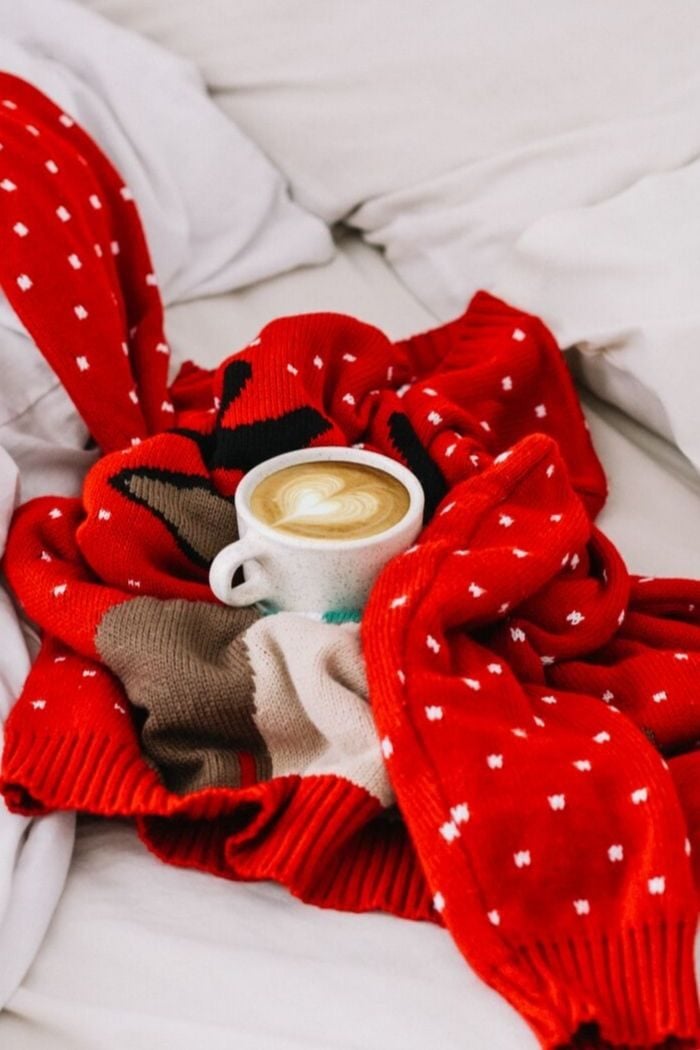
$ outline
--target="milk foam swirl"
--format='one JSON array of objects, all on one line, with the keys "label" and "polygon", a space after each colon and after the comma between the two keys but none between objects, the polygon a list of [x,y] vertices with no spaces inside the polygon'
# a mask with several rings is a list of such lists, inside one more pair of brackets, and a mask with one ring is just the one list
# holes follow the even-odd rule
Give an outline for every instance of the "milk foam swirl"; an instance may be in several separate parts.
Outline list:
[{"label": "milk foam swirl", "polygon": [[363,464],[341,461],[310,461],[277,471],[261,481],[250,498],[251,510],[259,519],[277,530],[304,537],[333,540],[363,538],[384,531],[402,519],[408,509],[410,500],[405,486],[386,472]]}]

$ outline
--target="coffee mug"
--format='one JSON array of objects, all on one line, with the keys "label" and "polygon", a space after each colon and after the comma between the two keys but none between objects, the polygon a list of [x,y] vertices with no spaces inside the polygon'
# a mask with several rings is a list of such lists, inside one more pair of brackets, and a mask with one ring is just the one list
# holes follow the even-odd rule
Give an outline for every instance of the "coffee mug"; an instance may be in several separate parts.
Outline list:
[{"label": "coffee mug", "polygon": [[[347,447],[321,447],[293,451],[267,460],[248,472],[237,486],[235,504],[240,538],[222,549],[211,562],[210,587],[219,600],[231,606],[261,605],[269,611],[336,612],[361,611],[374,581],[384,564],[413,543],[422,527],[424,496],[418,479],[402,465],[378,453]],[[244,582],[233,585],[234,575],[242,567]]]}]

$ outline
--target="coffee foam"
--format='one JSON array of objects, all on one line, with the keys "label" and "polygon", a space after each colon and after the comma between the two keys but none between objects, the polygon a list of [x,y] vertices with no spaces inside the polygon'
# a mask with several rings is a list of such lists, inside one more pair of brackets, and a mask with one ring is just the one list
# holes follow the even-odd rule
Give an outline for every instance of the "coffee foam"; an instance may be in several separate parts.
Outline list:
[{"label": "coffee foam", "polygon": [[250,498],[250,509],[259,520],[278,531],[300,537],[322,540],[346,540],[366,538],[383,532],[399,522],[409,510],[410,497],[406,487],[389,473],[366,464],[329,460],[295,464],[270,474],[257,485]]}]

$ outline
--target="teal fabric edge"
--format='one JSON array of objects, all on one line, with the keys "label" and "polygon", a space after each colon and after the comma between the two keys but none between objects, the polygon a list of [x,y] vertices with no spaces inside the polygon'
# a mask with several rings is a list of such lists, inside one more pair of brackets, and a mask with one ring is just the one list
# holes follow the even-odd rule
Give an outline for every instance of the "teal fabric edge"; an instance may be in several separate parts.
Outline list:
[{"label": "teal fabric edge", "polygon": [[[328,611],[322,614],[321,613],[313,614],[312,618],[330,624],[359,623],[361,619],[361,610],[353,609],[340,609]],[[270,602],[260,602],[257,607],[260,613],[264,616],[274,615],[282,611],[277,606]],[[311,613],[301,615],[311,615]]]},{"label": "teal fabric edge", "polygon": [[339,610],[332,610],[323,614],[323,622],[337,624],[349,622],[360,622],[361,614],[361,610],[344,609]]}]

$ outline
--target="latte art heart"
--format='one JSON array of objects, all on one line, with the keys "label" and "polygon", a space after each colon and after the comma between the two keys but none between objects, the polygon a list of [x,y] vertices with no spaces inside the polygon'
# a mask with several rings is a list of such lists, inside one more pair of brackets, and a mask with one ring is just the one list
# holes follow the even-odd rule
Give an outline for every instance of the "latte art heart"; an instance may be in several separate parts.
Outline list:
[{"label": "latte art heart", "polygon": [[371,536],[390,528],[406,514],[410,502],[407,490],[398,480],[384,471],[362,464],[340,461],[310,461],[277,471],[261,481],[252,494],[250,504],[254,515],[274,529],[301,537],[332,540],[361,538]]},{"label": "latte art heart", "polygon": [[380,510],[379,501],[375,493],[347,487],[341,478],[327,474],[321,477],[317,472],[312,476],[291,479],[277,490],[277,502],[283,517],[274,525],[279,528],[293,523],[297,526],[322,521],[326,524],[342,522],[351,523],[363,523],[377,516]]}]

